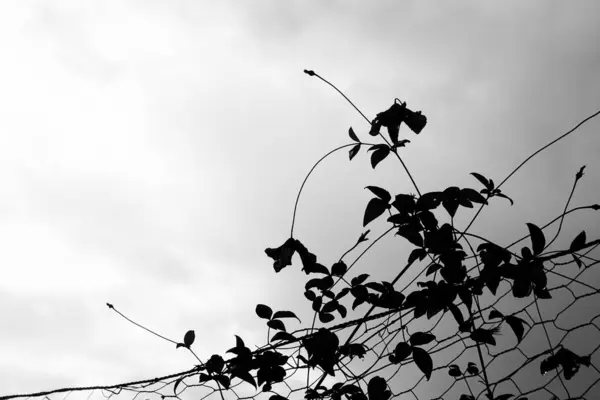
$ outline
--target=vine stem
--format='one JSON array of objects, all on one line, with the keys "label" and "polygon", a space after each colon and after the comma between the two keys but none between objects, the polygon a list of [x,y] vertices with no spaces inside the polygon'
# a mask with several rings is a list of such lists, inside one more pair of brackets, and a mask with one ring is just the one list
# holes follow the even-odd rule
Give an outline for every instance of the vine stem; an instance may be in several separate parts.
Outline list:
[{"label": "vine stem", "polygon": [[326,158],[330,155],[344,148],[352,146],[359,144],[363,145],[363,143],[349,143],[351,144],[346,144],[338,147],[330,151],[320,158],[312,167],[308,173],[305,177],[302,183],[296,198],[294,206],[292,221],[291,228],[290,237],[293,238],[293,234],[298,204],[300,196],[307,181],[310,176],[317,166]]}]

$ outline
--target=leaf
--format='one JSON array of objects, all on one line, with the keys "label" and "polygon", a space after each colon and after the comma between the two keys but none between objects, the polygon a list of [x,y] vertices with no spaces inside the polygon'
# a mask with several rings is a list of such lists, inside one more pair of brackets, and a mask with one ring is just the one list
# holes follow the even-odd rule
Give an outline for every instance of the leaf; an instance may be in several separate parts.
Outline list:
[{"label": "leaf", "polygon": [[502,395],[495,397],[494,400],[507,400],[515,395],[509,394],[502,394]]},{"label": "leaf", "polygon": [[186,377],[184,376],[183,376],[178,379],[177,380],[174,385],[173,388],[174,395],[177,396],[177,389],[179,385],[183,380]]},{"label": "leaf", "polygon": [[586,235],[585,231],[582,231],[582,232],[578,234],[572,242],[569,249],[571,251],[577,251],[581,249],[585,246],[586,242]]},{"label": "leaf", "polygon": [[423,239],[419,232],[411,226],[401,226],[398,230],[396,234],[405,238],[412,244],[418,247],[423,247]]},{"label": "leaf", "polygon": [[193,343],[194,343],[195,337],[195,332],[192,330],[188,330],[184,336],[184,341],[183,343],[185,347],[190,348]]},{"label": "leaf", "polygon": [[282,396],[278,394],[275,394],[271,396],[270,395],[269,400],[288,400],[287,398]]},{"label": "leaf", "polygon": [[269,306],[262,304],[258,304],[255,311],[259,318],[265,319],[269,320],[271,317],[273,312],[271,308]]},{"label": "leaf", "polygon": [[293,312],[289,311],[278,311],[273,314],[272,319],[289,318],[294,318],[301,322],[301,321]]},{"label": "leaf", "polygon": [[389,155],[390,151],[389,147],[386,145],[375,145],[369,149],[369,151],[374,150],[374,151],[371,156],[371,162],[372,168],[374,168]]},{"label": "leaf", "polygon": [[269,248],[265,249],[266,255],[274,260],[274,264],[273,265],[275,272],[279,272],[287,266],[291,265],[291,261],[292,257],[296,250],[297,242],[294,238],[288,238],[284,244],[277,248]]},{"label": "leaf", "polygon": [[390,362],[397,364],[401,362],[407,358],[412,353],[413,349],[408,343],[404,342],[401,342],[396,345],[394,352],[390,357]]},{"label": "leaf", "polygon": [[443,206],[451,217],[454,217],[459,205],[458,201],[454,199],[446,199],[441,202]]},{"label": "leaf", "polygon": [[280,341],[278,340],[285,341],[293,341],[298,340],[291,334],[283,331],[279,331],[272,337],[271,342],[276,341]]},{"label": "leaf", "polygon": [[349,150],[349,160],[352,160],[358,153],[361,147],[361,144],[358,144],[354,146]]},{"label": "leaf", "polygon": [[378,198],[371,199],[366,208],[363,220],[363,227],[365,226],[375,219],[382,215],[388,208],[388,203]]},{"label": "leaf", "polygon": [[286,331],[286,329],[284,323],[280,320],[271,320],[267,322],[267,326],[268,326],[273,329],[277,330]]},{"label": "leaf", "polygon": [[505,320],[513,330],[519,342],[522,340],[524,332],[524,327],[525,321],[518,317],[510,315],[511,316],[507,316]]},{"label": "leaf", "polygon": [[391,391],[387,390],[387,383],[382,377],[376,376],[369,381],[368,386],[368,400],[388,400],[391,396]]},{"label": "leaf", "polygon": [[391,202],[391,196],[388,191],[382,188],[374,186],[368,186],[365,188],[369,190],[379,198],[387,203]]},{"label": "leaf", "polygon": [[362,284],[369,276],[369,274],[361,274],[351,280],[351,286],[354,286],[352,287]]},{"label": "leaf", "polygon": [[470,338],[475,341],[481,343],[485,343],[491,345],[496,345],[495,339],[493,335],[499,333],[499,328],[487,329],[481,328],[477,328],[470,334]]},{"label": "leaf", "polygon": [[428,276],[434,273],[443,267],[439,264],[438,263],[434,263],[428,267],[426,274],[426,276]]},{"label": "leaf", "polygon": [[346,265],[343,261],[340,261],[333,264],[331,270],[331,275],[340,277],[344,275],[347,270],[347,266]]},{"label": "leaf", "polygon": [[425,250],[421,248],[418,248],[413,250],[410,254],[408,259],[408,263],[411,264],[417,259],[421,260],[426,257],[427,254]]},{"label": "leaf", "polygon": [[460,190],[461,194],[461,197],[463,197],[474,203],[483,204],[487,204],[485,197],[483,197],[480,193],[473,189],[469,188],[464,188]]},{"label": "leaf", "polygon": [[509,197],[501,193],[496,192],[495,194],[494,192],[494,196],[496,196],[504,198],[510,201],[512,207],[513,204],[514,206],[514,201]]},{"label": "leaf", "polygon": [[472,172],[471,175],[473,176],[487,188],[485,189],[491,190],[492,188],[488,179],[481,175],[481,174],[474,172]]},{"label": "leaf", "polygon": [[475,400],[475,399],[472,395],[462,394],[459,399],[460,400]]},{"label": "leaf", "polygon": [[356,142],[360,142],[360,141],[354,131],[352,127],[350,127],[349,130],[349,137]]},{"label": "leaf", "polygon": [[502,313],[495,309],[491,311],[488,318],[491,319],[499,318],[502,319],[504,317]]},{"label": "leaf", "polygon": [[337,306],[337,310],[342,318],[345,318],[347,314],[347,310],[346,307],[341,304],[338,304]]},{"label": "leaf", "polygon": [[220,373],[223,369],[225,364],[223,359],[221,356],[217,355],[212,355],[210,359],[206,362],[206,369],[209,374],[216,374]]},{"label": "leaf", "polygon": [[476,364],[472,362],[469,362],[467,368],[466,372],[472,375],[477,375],[479,372],[479,370]]},{"label": "leaf", "polygon": [[453,377],[457,377],[462,376],[462,373],[458,365],[454,364],[453,364],[449,366],[449,369],[448,374]]},{"label": "leaf", "polygon": [[531,238],[532,246],[532,251],[534,256],[541,254],[544,249],[546,241],[543,232],[539,227],[532,223],[527,223],[529,230]]},{"label": "leaf", "polygon": [[334,320],[335,317],[332,314],[328,313],[320,312],[319,315],[319,320],[323,323],[328,323]]},{"label": "leaf", "polygon": [[433,368],[433,364],[432,360],[430,356],[426,351],[421,348],[417,347],[412,347],[413,355],[413,359],[418,368],[423,372],[428,380],[430,379],[432,372]]},{"label": "leaf", "polygon": [[410,338],[410,342],[412,346],[416,346],[428,344],[436,339],[435,335],[434,335],[430,333],[420,332],[416,332],[412,334]]}]

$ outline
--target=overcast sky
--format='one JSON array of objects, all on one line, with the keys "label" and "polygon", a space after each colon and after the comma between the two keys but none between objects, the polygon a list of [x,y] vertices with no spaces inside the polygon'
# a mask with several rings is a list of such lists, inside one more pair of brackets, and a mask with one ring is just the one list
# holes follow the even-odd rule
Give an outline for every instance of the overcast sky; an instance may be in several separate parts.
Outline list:
[{"label": "overcast sky", "polygon": [[[0,2],[0,214],[0,385],[2,394],[74,385],[105,384],[174,372],[194,365],[189,355],[125,322],[105,307],[107,300],[132,318],[178,341],[188,329],[196,329],[198,353],[203,357],[231,348],[236,333],[253,345],[264,344],[266,331],[253,313],[258,302],[308,315],[299,267],[276,275],[263,249],[280,245],[288,237],[295,195],[307,171],[323,153],[346,142],[350,125],[366,141],[368,125],[341,97],[323,83],[301,72],[311,68],[336,84],[371,118],[391,105],[396,96],[427,115],[429,123],[420,136],[400,130],[412,143],[401,153],[422,191],[440,190],[452,185],[480,187],[468,173],[477,171],[499,182],[525,157],[600,108],[600,2],[511,1],[435,2],[423,1],[214,1],[180,0],[128,1],[7,0]],[[514,208],[499,198],[474,228],[503,244],[526,233],[525,221],[542,225],[561,211],[578,168],[587,164],[587,174],[573,200],[574,205],[597,203],[600,184],[600,122],[595,120],[530,163],[503,188],[516,202]],[[370,196],[363,188],[368,184],[385,186],[394,193],[415,192],[399,164],[388,158],[373,172],[363,152],[350,164],[344,151],[326,160],[309,181],[299,205],[296,234],[328,266],[362,233],[362,213]],[[384,241],[360,267],[367,271],[377,263],[379,276],[390,279],[398,256],[405,260],[407,247],[397,248],[394,240]],[[571,235],[586,228],[590,239],[600,234],[594,214],[572,219]]]}]

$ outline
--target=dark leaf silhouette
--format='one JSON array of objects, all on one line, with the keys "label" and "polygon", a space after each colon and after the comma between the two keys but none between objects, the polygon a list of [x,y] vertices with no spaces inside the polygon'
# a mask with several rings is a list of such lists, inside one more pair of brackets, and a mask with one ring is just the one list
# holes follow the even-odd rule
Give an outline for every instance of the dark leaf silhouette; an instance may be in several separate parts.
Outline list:
[{"label": "dark leaf silhouette", "polygon": [[366,189],[370,190],[373,194],[388,204],[391,200],[391,196],[388,191],[382,188],[375,186],[367,186]]},{"label": "dark leaf silhouette", "polygon": [[462,394],[459,399],[460,400],[475,400],[475,399],[472,395]]},{"label": "dark leaf silhouette", "polygon": [[532,223],[526,223],[529,230],[532,244],[532,249],[534,257],[541,254],[544,249],[546,241],[543,232],[539,227]]},{"label": "dark leaf silhouette", "polygon": [[354,286],[361,285],[369,276],[369,274],[361,274],[351,280],[351,285]]},{"label": "dark leaf silhouette", "polygon": [[269,318],[270,320],[273,313],[272,309],[268,306],[263,304],[258,304],[256,307],[255,311],[258,317],[269,320]]},{"label": "dark leaf silhouette", "polygon": [[382,215],[389,207],[388,202],[382,200],[378,198],[371,199],[366,208],[363,220],[363,226],[365,226],[375,219]]},{"label": "dark leaf silhouette", "polygon": [[504,318],[503,314],[501,313],[497,310],[493,309],[490,313],[488,318],[491,319],[501,318],[500,319]]},{"label": "dark leaf silhouette", "polygon": [[427,344],[435,340],[436,336],[430,333],[420,332],[416,332],[412,334],[410,338],[410,342],[412,346],[418,346]]},{"label": "dark leaf silhouette", "polygon": [[429,266],[426,272],[426,276],[428,276],[434,273],[442,268],[442,265],[437,263],[433,263],[433,264]]},{"label": "dark leaf silhouette", "polygon": [[467,199],[471,202],[481,204],[487,204],[487,200],[480,193],[473,189],[468,188],[465,188],[461,189],[460,194],[461,198]]},{"label": "dark leaf silhouette", "polygon": [[498,327],[490,329],[478,328],[473,331],[470,336],[471,339],[479,343],[485,343],[491,345],[496,345],[496,342],[494,336],[500,332]]},{"label": "dark leaf silhouette", "polygon": [[422,260],[426,257],[427,254],[425,250],[420,248],[418,248],[413,250],[410,254],[408,259],[408,263],[411,264],[417,259]]},{"label": "dark leaf silhouette", "polygon": [[276,341],[294,341],[297,339],[291,334],[283,331],[279,331],[272,337],[271,342]]},{"label": "dark leaf silhouette", "polygon": [[397,364],[401,362],[411,355],[413,349],[408,343],[404,342],[401,342],[397,344],[393,353],[389,358],[391,363]]},{"label": "dark leaf silhouette", "polygon": [[454,364],[453,364],[449,366],[449,369],[448,374],[453,377],[457,377],[462,376],[462,373],[458,365]]},{"label": "dark leaf silhouette", "polygon": [[430,210],[436,209],[442,202],[442,196],[440,192],[430,192],[424,194],[417,200],[416,205],[416,209],[421,211]]},{"label": "dark leaf silhouette", "polygon": [[470,374],[471,375],[476,375],[479,373],[479,369],[475,363],[471,362],[469,362],[467,366],[467,368],[466,372]]},{"label": "dark leaf silhouette", "polygon": [[383,144],[379,145],[375,145],[370,148],[369,151],[374,151],[371,155],[371,163],[373,169],[390,154],[390,150],[388,146]]},{"label": "dark leaf silhouette", "polygon": [[177,379],[173,387],[173,391],[175,396],[177,396],[177,389],[179,385],[180,385],[184,378],[185,377],[181,377]]},{"label": "dark leaf silhouette", "polygon": [[423,372],[427,380],[429,380],[431,376],[433,368],[433,363],[431,358],[429,354],[424,350],[418,347],[413,347],[413,359],[418,368]]},{"label": "dark leaf silhouette", "polygon": [[295,252],[296,244],[296,239],[290,238],[281,246],[277,248],[267,248],[265,251],[268,257],[272,258],[274,261],[273,267],[274,265],[275,272],[279,272],[287,266],[291,265],[291,261],[292,257]]},{"label": "dark leaf silhouette", "polygon": [[352,160],[358,153],[362,145],[358,144],[354,146],[349,150],[349,160]]},{"label": "dark leaf silhouette", "polygon": [[514,201],[509,197],[506,195],[499,192],[495,192],[494,195],[495,196],[501,197],[507,199],[511,204],[511,206],[514,205]]},{"label": "dark leaf silhouette", "polygon": [[298,320],[298,322],[302,322],[301,321],[293,312],[289,311],[278,311],[273,314],[272,319],[289,318],[294,318]]},{"label": "dark leaf silhouette", "polygon": [[351,126],[349,129],[349,136],[352,140],[356,142],[360,142],[360,141],[353,130],[353,129]]},{"label": "dark leaf silhouette", "polygon": [[[185,347],[189,348],[193,342],[195,338],[195,336],[194,331],[189,331],[185,334],[184,339],[184,343],[177,343],[176,345],[176,349],[180,348],[181,347]],[[186,344],[186,342],[188,343],[190,344]]]},{"label": "dark leaf silhouette", "polygon": [[206,370],[211,374],[219,374],[221,373],[223,369],[225,364],[223,359],[221,356],[217,355],[212,355],[210,359],[206,362]]},{"label": "dark leaf silhouette", "polygon": [[518,317],[514,316],[510,315],[512,316],[507,316],[505,320],[507,322],[514,332],[519,342],[522,340],[524,332],[524,327],[525,321]]},{"label": "dark leaf silhouette", "polygon": [[423,239],[419,232],[410,226],[402,226],[398,229],[396,234],[405,238],[411,243],[416,246],[421,247],[423,246]]},{"label": "dark leaf silhouette", "polygon": [[580,250],[585,247],[586,241],[586,235],[585,231],[581,231],[575,238],[572,242],[569,249],[571,251],[576,251]]},{"label": "dark leaf silhouette", "polygon": [[399,211],[399,212],[404,214],[413,213],[415,209],[416,203],[415,197],[410,195],[404,194],[399,194],[395,196],[394,200],[391,205]]},{"label": "dark leaf silhouette", "polygon": [[321,312],[319,314],[319,320],[323,323],[328,323],[334,320],[335,318],[331,313]]},{"label": "dark leaf silhouette", "polygon": [[391,391],[387,390],[387,384],[385,380],[379,376],[375,376],[369,381],[368,386],[368,400],[388,400],[391,396]]},{"label": "dark leaf silhouette", "polygon": [[267,326],[268,326],[273,329],[277,330],[286,331],[285,324],[280,320],[271,320],[267,322]]},{"label": "dark leaf silhouette", "polygon": [[486,189],[491,190],[493,189],[493,185],[491,184],[489,180],[482,175],[474,172],[470,174],[473,176],[480,182],[484,185]]},{"label": "dark leaf silhouette", "polygon": [[332,265],[331,274],[333,276],[343,276],[347,270],[347,266],[346,265],[343,261],[340,261]]},{"label": "dark leaf silhouette", "polygon": [[498,396],[497,396],[493,399],[496,400],[507,400],[515,396],[511,394],[503,394]]},{"label": "dark leaf silhouette", "polygon": [[364,358],[364,357],[366,353],[366,349],[364,345],[360,343],[351,343],[340,347],[340,353],[351,358],[355,357]]}]

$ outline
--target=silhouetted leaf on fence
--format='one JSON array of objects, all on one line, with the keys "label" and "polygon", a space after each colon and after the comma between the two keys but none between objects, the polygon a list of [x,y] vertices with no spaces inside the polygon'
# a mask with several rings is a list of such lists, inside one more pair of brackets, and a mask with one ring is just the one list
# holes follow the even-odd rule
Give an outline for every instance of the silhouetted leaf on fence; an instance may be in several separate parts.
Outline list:
[{"label": "silhouetted leaf on fence", "polygon": [[449,366],[449,369],[448,374],[453,377],[457,377],[462,376],[462,373],[458,365],[454,364],[453,364]]},{"label": "silhouetted leaf on fence", "polygon": [[297,339],[291,334],[283,331],[279,331],[271,338],[271,342],[276,341],[293,341]]},{"label": "silhouetted leaf on fence", "polygon": [[292,238],[288,238],[284,244],[277,248],[267,248],[265,251],[266,255],[274,260],[274,265],[275,272],[280,272],[284,268],[292,264],[291,260],[296,248],[296,240]]},{"label": "silhouetted leaf on fence", "polygon": [[401,362],[411,355],[413,349],[408,343],[404,342],[399,342],[396,346],[393,353],[389,357],[390,363],[397,364]]},{"label": "silhouetted leaf on fence", "polygon": [[340,277],[344,275],[345,274],[347,270],[347,266],[346,265],[343,261],[340,261],[333,264],[331,270],[331,275],[334,276]]},{"label": "silhouetted leaf on fence", "polygon": [[570,251],[577,251],[581,249],[585,246],[586,242],[586,235],[585,231],[582,231],[575,237],[571,244],[569,248]]},{"label": "silhouetted leaf on fence", "polygon": [[374,145],[367,150],[370,151],[374,151],[371,155],[371,163],[373,169],[390,154],[390,149],[387,145],[383,144],[377,144],[379,145]]},{"label": "silhouetted leaf on fence", "polygon": [[267,322],[267,326],[268,326],[273,329],[277,330],[286,331],[285,324],[280,320],[276,320],[274,319]]},{"label": "silhouetted leaf on fence", "polygon": [[499,334],[500,328],[496,327],[491,329],[478,328],[473,331],[470,336],[471,339],[479,343],[485,343],[491,345],[497,345],[495,340],[494,335]]},{"label": "silhouetted leaf on fence", "polygon": [[353,129],[354,128],[350,127],[348,132],[349,136],[352,140],[356,142],[360,142],[360,141],[353,130]]},{"label": "silhouetted leaf on fence", "polygon": [[363,220],[363,226],[365,226],[375,219],[382,215],[389,207],[388,202],[384,201],[379,198],[372,198],[369,202],[366,208]]},{"label": "silhouetted leaf on fence", "polygon": [[541,254],[544,249],[546,241],[543,232],[539,227],[532,223],[526,223],[529,230],[532,244],[532,249],[534,257]]},{"label": "silhouetted leaf on fence", "polygon": [[410,342],[412,346],[418,346],[427,344],[435,340],[436,336],[430,333],[420,332],[416,332],[412,334],[410,338]]},{"label": "silhouetted leaf on fence", "polygon": [[358,144],[354,146],[349,150],[349,160],[351,161],[358,153],[362,145]]},{"label": "silhouetted leaf on fence", "polygon": [[524,326],[522,325],[526,324],[524,320],[518,317],[511,315],[510,315],[505,318],[506,324],[507,322],[516,335],[519,342],[522,340],[524,332]]},{"label": "silhouetted leaf on fence", "polygon": [[370,190],[372,193],[380,199],[387,203],[391,202],[391,196],[388,191],[382,188],[375,186],[367,186],[366,189]]},{"label": "silhouetted leaf on fence", "polygon": [[424,349],[417,347],[412,347],[413,355],[413,359],[418,368],[425,374],[427,380],[429,380],[431,376],[433,368],[433,363],[431,357]]},{"label": "silhouetted leaf on fence", "polygon": [[289,318],[294,318],[298,320],[298,322],[302,322],[301,321],[293,312],[289,311],[278,311],[273,314],[272,319]]},{"label": "silhouetted leaf on fence", "polygon": [[467,366],[467,368],[466,372],[472,375],[475,375],[479,374],[479,369],[475,363],[471,362],[469,362]]},{"label": "silhouetted leaf on fence", "polygon": [[368,386],[368,400],[387,400],[391,397],[392,393],[387,388],[387,384],[385,380],[379,376],[375,376],[369,381]]}]

